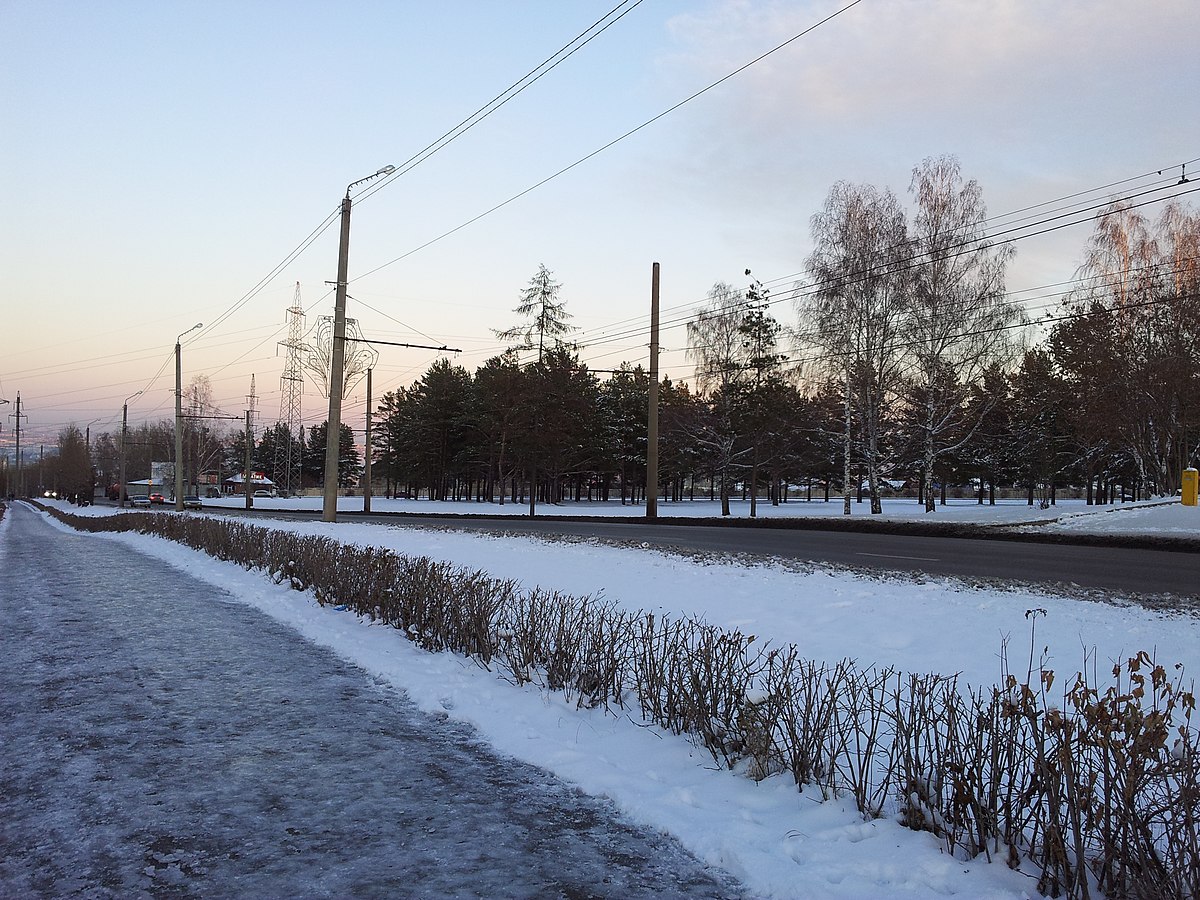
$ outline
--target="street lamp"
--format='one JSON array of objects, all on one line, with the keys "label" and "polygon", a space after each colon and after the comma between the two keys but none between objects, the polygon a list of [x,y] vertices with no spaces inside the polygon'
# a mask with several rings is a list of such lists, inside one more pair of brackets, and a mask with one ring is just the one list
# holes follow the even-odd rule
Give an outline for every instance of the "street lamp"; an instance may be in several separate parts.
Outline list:
[{"label": "street lamp", "polygon": [[129,401],[141,395],[144,391],[140,390],[126,398],[123,405],[119,473],[118,497],[119,507],[124,508],[126,496],[126,451],[127,429],[127,413]]},{"label": "street lamp", "polygon": [[323,521],[336,522],[340,443],[341,411],[343,386],[346,320],[345,311],[348,274],[348,257],[351,204],[350,191],[355,186],[395,171],[395,166],[387,165],[373,174],[349,184],[341,204],[341,225],[335,301],[334,328],[332,341],[330,389],[326,439],[326,456],[324,480]]},{"label": "street lamp", "polygon": [[[5,480],[4,481],[4,489],[7,494],[8,490],[7,455],[3,459]],[[0,397],[0,405],[9,404],[9,400]],[[4,499],[1,495],[0,499]],[[0,431],[2,431],[1,427]]]},{"label": "street lamp", "polygon": [[180,341],[183,336],[202,327],[202,323],[198,323],[178,336],[175,346],[175,385],[176,400],[175,423],[175,463],[174,467],[175,473],[174,485],[175,501],[175,509],[179,512],[183,512],[183,476],[182,453],[182,430],[181,426],[182,414],[181,355],[181,345]]}]

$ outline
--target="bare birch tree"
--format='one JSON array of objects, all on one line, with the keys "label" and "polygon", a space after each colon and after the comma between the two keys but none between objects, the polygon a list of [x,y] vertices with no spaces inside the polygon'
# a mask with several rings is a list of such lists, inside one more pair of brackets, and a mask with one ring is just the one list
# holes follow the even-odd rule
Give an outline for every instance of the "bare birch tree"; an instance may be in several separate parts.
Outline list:
[{"label": "bare birch tree", "polygon": [[882,477],[884,429],[901,384],[901,343],[904,322],[908,243],[906,217],[894,193],[871,186],[838,182],[831,190],[822,210],[810,220],[815,247],[806,264],[813,286],[812,304],[799,308],[803,331],[818,351],[817,366],[831,379],[841,380],[843,395],[844,514],[850,514],[853,425],[857,419],[860,428],[859,447],[868,478],[872,514],[882,513],[879,488]]},{"label": "bare birch tree", "polygon": [[688,357],[694,361],[697,387],[709,397],[711,414],[697,420],[701,430],[691,437],[707,451],[719,478],[722,516],[730,515],[729,499],[732,486],[732,470],[740,453],[734,411],[737,388],[749,374],[744,362],[744,335],[742,328],[747,309],[745,296],[727,283],[718,281],[709,291],[707,302],[687,325]]},{"label": "bare birch tree", "polygon": [[747,374],[742,358],[743,340],[742,326],[748,308],[745,296],[726,282],[717,282],[708,292],[706,303],[687,325],[687,356],[694,362],[697,387],[702,391],[709,392],[729,387],[743,380]]},{"label": "bare birch tree", "polygon": [[1177,291],[1195,271],[1189,248],[1197,238],[1189,235],[1197,221],[1184,207],[1168,207],[1156,229],[1142,213],[1125,203],[1116,203],[1104,210],[1088,243],[1081,273],[1084,285],[1067,300],[1067,309],[1076,313],[1095,310],[1098,318],[1109,318],[1116,370],[1111,377],[1122,390],[1105,416],[1118,447],[1124,448],[1134,465],[1136,483],[1148,491],[1172,493],[1178,484],[1179,446],[1190,413],[1191,367],[1195,357],[1191,302]]},{"label": "bare birch tree", "polygon": [[927,513],[936,510],[933,483],[936,461],[969,441],[979,419],[969,420],[968,411],[987,412],[966,403],[972,385],[993,365],[1013,362],[1016,346],[1008,327],[1021,321],[1023,313],[1005,294],[1005,270],[1013,254],[1011,246],[994,246],[985,236],[986,207],[978,181],[963,179],[958,160],[950,156],[928,158],[914,168],[910,189],[918,205],[911,229],[913,259],[911,290],[907,296],[904,336],[910,362],[906,384],[911,419],[918,427],[923,494]]}]

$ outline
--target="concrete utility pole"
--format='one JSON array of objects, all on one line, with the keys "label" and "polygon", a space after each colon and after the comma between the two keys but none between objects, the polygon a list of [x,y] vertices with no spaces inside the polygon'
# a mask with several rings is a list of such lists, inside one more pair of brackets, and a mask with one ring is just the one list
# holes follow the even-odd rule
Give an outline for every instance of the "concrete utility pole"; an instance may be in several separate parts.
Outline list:
[{"label": "concrete utility pole", "polygon": [[660,263],[654,262],[652,268],[651,323],[650,344],[649,393],[646,491],[646,517],[652,520],[657,518],[659,381],[659,312],[660,290]]},{"label": "concrete utility pole", "polygon": [[16,465],[15,483],[17,496],[24,496],[24,490],[21,447],[21,398],[18,390],[16,401],[15,413],[9,416],[15,417]]},{"label": "concrete utility pole", "polygon": [[[3,467],[3,471],[4,477],[3,481],[4,487],[3,489],[4,493],[0,495],[0,500],[4,500],[4,494],[10,493],[11,488],[8,482],[8,477],[7,465],[8,459],[6,455],[0,458],[0,467]],[[11,402],[4,398],[0,398],[0,405],[5,405]],[[0,424],[0,434],[2,434],[2,424]]]},{"label": "concrete utility pole", "polygon": [[141,395],[144,392],[140,390],[125,400],[123,405],[119,473],[119,507],[124,508],[126,497],[126,455],[127,427],[127,414],[129,401]]},{"label": "concrete utility pole", "polygon": [[254,504],[251,491],[251,460],[253,443],[252,422],[253,409],[246,409],[245,414],[245,457],[244,480],[245,509],[250,510]]},{"label": "concrete utility pole", "polygon": [[183,463],[182,440],[182,395],[181,372],[181,338],[187,334],[202,327],[202,323],[198,323],[178,336],[175,346],[175,400],[175,426],[174,499],[176,511],[183,512]]},{"label": "concrete utility pole", "polygon": [[368,368],[366,375],[366,415],[365,438],[365,452],[363,504],[363,511],[367,513],[371,512],[371,481],[372,433],[372,377],[373,369]]},{"label": "concrete utility pole", "polygon": [[351,205],[350,191],[357,185],[394,171],[396,167],[388,165],[373,174],[348,185],[341,206],[341,224],[332,344],[329,407],[326,434],[326,453],[323,502],[323,521],[336,522],[340,445],[341,411],[343,395],[346,318],[346,296],[348,280],[348,258]]}]

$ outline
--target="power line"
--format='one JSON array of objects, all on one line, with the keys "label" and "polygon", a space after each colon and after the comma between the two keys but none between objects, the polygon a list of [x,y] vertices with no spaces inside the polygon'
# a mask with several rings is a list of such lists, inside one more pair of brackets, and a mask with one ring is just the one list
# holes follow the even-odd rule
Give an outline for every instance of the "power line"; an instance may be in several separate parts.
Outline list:
[{"label": "power line", "polygon": [[[402,163],[389,177],[364,190],[358,199],[359,203],[418,165],[496,111],[581,49],[641,4],[645,0],[623,0],[611,10],[516,82],[450,130]],[[279,263],[253,287],[218,316],[201,333],[211,333],[262,291],[271,281],[315,242],[340,215],[340,204],[326,218]],[[234,364],[256,348],[252,349],[217,371]],[[281,329],[275,331],[267,340],[274,339]],[[161,370],[151,380],[151,385],[161,373]]]},{"label": "power line", "polygon": [[[965,240],[939,249],[939,252],[952,251],[951,258],[1015,242],[1088,222],[1096,217],[1090,215],[1074,221],[1060,222],[1061,219],[1105,208],[1113,204],[1135,198],[1141,198],[1160,189],[1149,189],[1115,201],[1110,199],[1103,204],[1096,204],[1081,210],[1049,216],[1043,219],[1000,231],[995,235]],[[905,270],[920,265],[929,252],[910,254],[907,258],[846,274],[851,280],[869,277],[884,266],[893,267],[900,262]],[[796,284],[788,291],[767,301],[769,306],[789,300],[796,301],[816,295],[826,282],[819,282],[802,286]],[[631,324],[630,328],[601,339],[587,342],[587,346],[597,346],[640,335],[646,330],[644,324]],[[1127,208],[1134,209],[1153,203],[1165,201],[1200,190],[1199,186],[1178,190],[1167,196],[1143,199]],[[666,329],[684,324],[694,316],[696,310],[694,304],[685,315],[665,318],[660,327]],[[799,276],[794,275],[772,280],[766,283],[773,284]],[[991,243],[992,237],[1001,237],[1007,234],[1012,236],[996,243]],[[645,320],[640,318],[634,322],[640,323]]]},{"label": "power line", "polygon": [[279,274],[320,237],[340,215],[340,203],[318,226],[277,264],[253,287],[223,312],[197,335],[210,333],[243,307],[263,290],[271,280]]},{"label": "power line", "polygon": [[862,2],[862,0],[852,0],[848,4],[755,58],[647,120],[538,182],[474,217],[393,259],[355,277],[351,281],[357,281],[405,259],[433,245],[531,193],[660,120],[690,102],[705,94],[749,68],[781,50]]},{"label": "power line", "polygon": [[[1044,201],[1018,209],[994,215],[981,221],[980,226],[998,225],[1006,220],[1030,211],[1066,201],[1111,190],[1111,188],[1142,180],[1162,173],[1172,166],[1162,168],[1069,194],[1055,199]],[[664,312],[668,314],[684,311],[693,312],[697,304],[705,302],[703,298],[668,307]],[[641,323],[647,318],[643,315],[619,321],[592,331],[604,332],[608,329]],[[786,282],[793,282],[805,273],[801,272],[769,279],[764,283],[767,287]],[[1157,187],[1178,186],[1181,182],[1170,179],[1163,179],[1141,187],[1153,189]],[[1178,164],[1184,167],[1200,160],[1198,158]],[[1107,204],[1115,202],[1111,195],[1103,202]],[[639,330],[644,330],[645,326],[638,324]],[[593,345],[594,341],[587,341],[589,346]],[[581,335],[586,338],[587,331]]]},{"label": "power line", "polygon": [[[1034,227],[1071,215],[1103,208],[1115,202],[1123,202],[1150,194],[1168,187],[1178,187],[1182,182],[1172,179],[1161,179],[1141,187],[1135,192],[1115,200],[1110,196],[1097,203],[1095,197],[1084,202],[1091,204],[1081,210],[1079,203],[1070,204],[1063,213],[1057,205],[1053,211],[1055,215],[1038,219],[1031,217],[1008,223],[1004,230],[985,236],[987,240]],[[1143,180],[1175,166],[1169,166],[1098,186],[989,217],[979,224],[985,226],[990,223],[998,224],[1030,211],[1097,194],[1115,187]],[[587,346],[595,346],[637,336],[644,332],[646,316],[641,315],[580,333],[580,342]],[[662,324],[662,328],[669,328],[684,324],[695,314],[696,306],[706,301],[701,299],[671,307],[664,311],[667,315]],[[788,275],[770,279],[764,283],[768,286],[795,280],[804,273]],[[473,355],[503,351],[503,346],[469,351]],[[1148,203],[1171,199],[1189,191],[1181,191],[1166,197],[1160,197]],[[405,255],[410,255],[447,235],[443,235]],[[598,333],[605,336],[598,339],[588,338],[591,333]],[[379,267],[357,277],[364,277],[383,267]],[[612,334],[604,333],[613,328],[622,329]],[[1185,167],[1200,158],[1179,164]],[[771,301],[780,302],[790,297],[784,296]],[[1021,237],[1031,237],[1044,232],[1030,233]],[[973,239],[958,246],[968,245],[979,239]],[[684,314],[674,318],[669,315],[676,312]],[[1021,238],[1014,237],[1004,243],[1009,243]],[[1070,224],[1079,224],[1088,219],[1084,219]]]},{"label": "power line", "polygon": [[357,202],[361,202],[407,173],[494,113],[640,5],[645,0],[623,0],[619,4],[513,84],[441,136],[398,166],[396,171],[365,189],[359,196]]}]

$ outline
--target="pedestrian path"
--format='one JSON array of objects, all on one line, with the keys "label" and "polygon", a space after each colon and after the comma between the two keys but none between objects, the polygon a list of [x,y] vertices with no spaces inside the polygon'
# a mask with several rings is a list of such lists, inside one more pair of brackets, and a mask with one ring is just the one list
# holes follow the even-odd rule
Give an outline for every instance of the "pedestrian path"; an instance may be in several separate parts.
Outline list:
[{"label": "pedestrian path", "polygon": [[498,756],[463,726],[421,713],[403,696],[375,685],[365,673],[197,579],[113,540],[61,531],[28,506],[9,503],[0,537],[0,896],[87,897],[189,896],[218,897],[733,897],[742,890],[724,874],[706,868],[671,839],[624,823],[610,804],[581,794],[537,768]]}]

